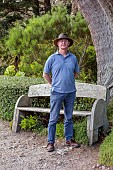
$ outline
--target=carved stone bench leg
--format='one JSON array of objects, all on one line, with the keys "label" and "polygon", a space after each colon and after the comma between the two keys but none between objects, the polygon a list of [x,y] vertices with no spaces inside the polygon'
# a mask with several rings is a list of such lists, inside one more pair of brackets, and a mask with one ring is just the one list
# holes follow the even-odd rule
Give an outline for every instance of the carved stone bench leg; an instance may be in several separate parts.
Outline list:
[{"label": "carved stone bench leg", "polygon": [[12,131],[14,132],[16,132],[20,131],[21,128],[20,127],[21,120],[24,119],[21,117],[25,117],[25,116],[24,112],[22,112],[17,109],[16,108],[14,115],[13,120]]},{"label": "carved stone bench leg", "polygon": [[99,133],[98,135],[98,129],[94,129],[96,130],[91,130],[90,133],[89,141],[89,145],[91,145],[98,141],[98,137]]},{"label": "carved stone bench leg", "polygon": [[89,144],[89,145],[93,145],[92,144],[98,141],[98,129],[94,130],[91,130],[91,116],[87,116],[87,133]]},{"label": "carved stone bench leg", "polygon": [[87,116],[87,133],[88,141],[90,141],[90,128],[91,120],[91,116]]},{"label": "carved stone bench leg", "polygon": [[31,102],[30,98],[26,95],[23,95],[19,97],[17,101],[15,106],[13,119],[12,130],[14,132],[18,132],[20,129],[20,125],[19,124],[21,123],[22,117],[23,115],[25,118],[25,112],[20,111],[19,112],[18,107],[31,106]]}]

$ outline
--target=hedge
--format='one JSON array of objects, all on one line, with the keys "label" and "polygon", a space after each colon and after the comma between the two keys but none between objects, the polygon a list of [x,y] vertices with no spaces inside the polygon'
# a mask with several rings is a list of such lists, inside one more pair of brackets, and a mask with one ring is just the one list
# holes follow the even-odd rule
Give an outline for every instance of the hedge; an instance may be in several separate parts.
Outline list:
[{"label": "hedge", "polygon": [[20,95],[25,94],[28,92],[28,89],[30,85],[38,84],[43,83],[44,83],[44,82],[43,78],[34,78],[26,77],[22,77],[12,76],[14,77],[6,76],[2,76],[1,74],[0,79],[0,117],[6,120],[11,121],[13,117],[14,107],[17,100]]}]

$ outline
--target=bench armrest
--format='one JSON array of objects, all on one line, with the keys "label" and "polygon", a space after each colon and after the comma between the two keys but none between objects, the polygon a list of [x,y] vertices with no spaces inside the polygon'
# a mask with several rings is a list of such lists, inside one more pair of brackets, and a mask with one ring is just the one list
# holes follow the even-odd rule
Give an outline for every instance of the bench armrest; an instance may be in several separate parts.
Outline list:
[{"label": "bench armrest", "polygon": [[98,132],[100,127],[103,127],[103,130],[106,131],[107,131],[109,127],[109,123],[107,118],[106,107],[106,102],[102,99],[99,99],[95,100],[95,101],[93,105],[91,113],[90,127],[89,131],[90,131],[89,135],[90,133],[89,139],[90,137],[90,144],[92,144],[98,141]]},{"label": "bench armrest", "polygon": [[23,107],[27,106],[31,106],[31,99],[27,96],[29,95],[21,95],[18,99],[16,103],[15,108],[20,107],[22,107],[25,106]]}]

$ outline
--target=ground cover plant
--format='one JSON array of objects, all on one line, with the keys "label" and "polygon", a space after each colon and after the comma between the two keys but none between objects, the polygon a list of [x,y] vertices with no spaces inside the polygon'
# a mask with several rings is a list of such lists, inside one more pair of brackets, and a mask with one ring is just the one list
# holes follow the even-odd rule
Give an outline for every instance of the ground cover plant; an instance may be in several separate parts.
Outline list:
[{"label": "ground cover plant", "polygon": [[113,144],[113,129],[112,127],[110,134],[106,136],[106,137],[103,142],[100,146],[99,151],[99,163],[107,166],[113,166],[113,146],[112,148]]},{"label": "ground cover plant", "polygon": [[113,166],[113,146],[112,148],[113,144],[113,99],[111,99],[108,106],[107,112],[110,126],[108,134],[104,139],[101,144],[99,150],[99,158],[98,162],[101,164],[109,166]]}]

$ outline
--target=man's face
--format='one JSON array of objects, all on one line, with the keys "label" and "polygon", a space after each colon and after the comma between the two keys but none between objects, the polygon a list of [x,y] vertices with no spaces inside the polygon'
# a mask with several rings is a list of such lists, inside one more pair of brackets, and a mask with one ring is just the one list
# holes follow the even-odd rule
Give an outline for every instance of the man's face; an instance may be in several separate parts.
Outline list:
[{"label": "man's face", "polygon": [[66,39],[62,39],[58,41],[57,44],[60,50],[61,49],[67,49],[69,46],[70,42]]}]

